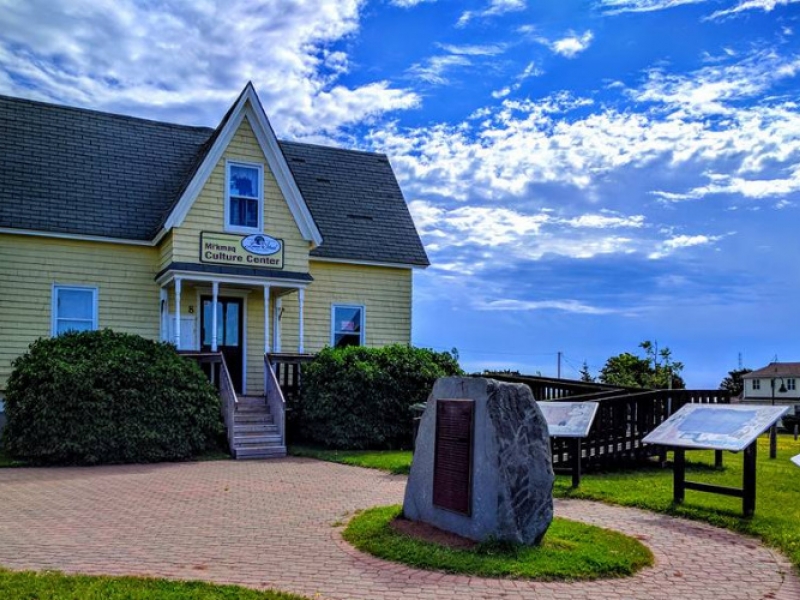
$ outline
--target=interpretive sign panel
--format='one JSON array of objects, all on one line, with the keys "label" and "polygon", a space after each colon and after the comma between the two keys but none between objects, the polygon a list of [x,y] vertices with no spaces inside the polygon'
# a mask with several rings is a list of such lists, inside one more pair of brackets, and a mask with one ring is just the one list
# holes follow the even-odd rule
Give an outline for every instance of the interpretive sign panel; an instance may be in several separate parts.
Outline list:
[{"label": "interpretive sign panel", "polygon": [[786,412],[789,408],[767,405],[731,405],[687,404],[671,416],[643,439],[645,443],[657,444],[692,449],[703,449],[726,450],[737,452],[743,450],[772,425]]},{"label": "interpretive sign panel", "polygon": [[544,416],[548,426],[550,437],[587,437],[599,407],[596,402],[539,402],[538,405]]},{"label": "interpretive sign panel", "polygon": [[800,454],[796,455],[798,456],[795,456],[791,459],[793,463],[799,467],[800,467]]},{"label": "interpretive sign panel", "polygon": [[436,417],[433,484],[433,505],[462,514],[470,516],[471,512],[472,464],[472,456],[475,401],[468,399],[437,399]]}]

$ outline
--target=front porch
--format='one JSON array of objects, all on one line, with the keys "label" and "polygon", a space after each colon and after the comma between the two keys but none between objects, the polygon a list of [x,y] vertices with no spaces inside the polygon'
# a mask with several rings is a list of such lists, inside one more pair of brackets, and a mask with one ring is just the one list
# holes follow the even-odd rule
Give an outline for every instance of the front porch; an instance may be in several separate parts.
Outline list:
[{"label": "front porch", "polygon": [[[234,390],[240,396],[265,395],[265,382],[264,357],[271,353],[305,354],[305,292],[311,276],[300,273],[268,272],[251,276],[236,274],[209,272],[198,272],[169,270],[162,273],[156,281],[160,286],[160,322],[161,340],[173,343],[179,351],[197,353],[220,353],[224,356]],[[227,271],[218,267],[215,271]]]},{"label": "front porch", "polygon": [[[161,274],[157,281],[160,286],[161,339],[174,344],[180,353],[198,362],[220,394],[222,415],[227,431],[228,447],[234,458],[261,458],[286,455],[285,426],[285,400],[273,366],[267,357],[282,356],[281,348],[290,348],[292,357],[304,357],[305,290],[311,276],[300,274],[275,273],[246,276],[239,274],[199,272],[184,272],[171,270]],[[298,387],[299,377],[286,380],[294,383],[293,392]],[[290,312],[294,318],[284,319],[285,312]],[[285,311],[291,301],[293,310]]]}]

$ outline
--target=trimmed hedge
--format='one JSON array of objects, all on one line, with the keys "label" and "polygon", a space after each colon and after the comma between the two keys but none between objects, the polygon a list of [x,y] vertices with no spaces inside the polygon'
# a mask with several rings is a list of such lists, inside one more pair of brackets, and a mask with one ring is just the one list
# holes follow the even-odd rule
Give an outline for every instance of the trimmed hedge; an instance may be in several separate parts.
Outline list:
[{"label": "trimmed hedge", "polygon": [[448,352],[439,352],[402,345],[393,345],[380,348],[350,347],[335,349],[327,348],[320,352],[310,364],[304,366],[301,393],[291,412],[293,424],[300,436],[307,442],[337,449],[377,449],[407,447],[411,444],[413,424],[410,408],[413,404],[425,402],[434,382],[438,377],[462,374],[455,356]]},{"label": "trimmed hedge", "polygon": [[222,432],[219,397],[197,364],[178,355],[173,346],[148,340],[138,336],[104,330],[87,332],[70,332],[55,338],[42,338],[32,344],[27,353],[15,360],[6,393],[7,424],[3,435],[4,449],[10,456],[41,464],[85,464],[150,462],[187,459],[216,445]]}]

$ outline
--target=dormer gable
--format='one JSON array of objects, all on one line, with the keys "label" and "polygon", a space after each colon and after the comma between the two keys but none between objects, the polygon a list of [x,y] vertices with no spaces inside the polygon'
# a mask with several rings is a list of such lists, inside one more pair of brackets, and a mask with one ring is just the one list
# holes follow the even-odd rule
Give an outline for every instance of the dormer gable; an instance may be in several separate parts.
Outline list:
[{"label": "dormer gable", "polygon": [[[302,237],[314,247],[322,245],[322,237],[282,153],[273,129],[251,82],[249,82],[224,117],[207,144],[204,155],[186,185],[180,197],[164,221],[162,233],[183,225],[186,217],[237,134],[245,126],[251,131],[257,142],[266,161],[265,165],[232,160],[226,161],[226,191],[220,201],[223,205],[224,215],[222,226],[226,231],[242,233],[264,233],[263,204],[255,226],[250,216],[236,214],[240,210],[247,212],[252,204],[249,200],[258,200],[258,194],[263,195],[264,166],[271,172]],[[242,180],[240,188],[242,195],[232,201],[228,183],[232,177]]]}]

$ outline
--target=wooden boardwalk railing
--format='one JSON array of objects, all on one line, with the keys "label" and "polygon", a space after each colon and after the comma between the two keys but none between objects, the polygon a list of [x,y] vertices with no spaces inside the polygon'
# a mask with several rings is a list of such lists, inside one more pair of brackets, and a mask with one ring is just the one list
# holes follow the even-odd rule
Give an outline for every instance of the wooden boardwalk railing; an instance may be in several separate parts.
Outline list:
[{"label": "wooden boardwalk railing", "polygon": [[[605,385],[547,378],[490,374],[486,376],[500,380],[525,384],[530,387],[536,401],[568,401],[572,402],[593,401],[598,403],[598,411],[589,436],[583,439],[581,446],[583,466],[589,469],[602,468],[638,462],[655,457],[664,461],[666,457],[663,447],[642,444],[643,438],[676,411],[686,404],[693,403],[710,404],[729,403],[731,394],[724,390],[646,390],[631,388],[615,388]],[[570,466],[574,447],[569,438],[551,438],[551,444],[554,467]]]}]

